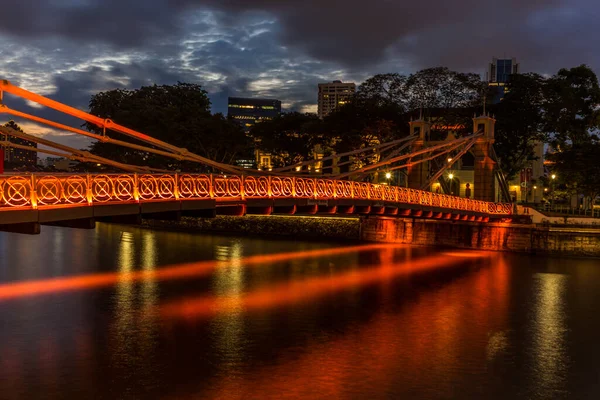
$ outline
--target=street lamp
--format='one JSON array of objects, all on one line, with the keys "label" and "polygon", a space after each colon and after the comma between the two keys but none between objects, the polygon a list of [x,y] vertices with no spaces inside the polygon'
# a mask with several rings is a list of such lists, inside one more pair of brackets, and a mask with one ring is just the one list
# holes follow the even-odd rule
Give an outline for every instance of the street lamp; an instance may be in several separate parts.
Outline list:
[{"label": "street lamp", "polygon": [[533,203],[536,204],[536,193],[537,187],[535,184],[533,187]]},{"label": "street lamp", "polygon": [[391,179],[392,175],[391,172],[386,172],[385,176],[387,180]]},{"label": "street lamp", "polygon": [[453,195],[454,195],[453,189],[452,186],[452,182],[454,175],[453,173],[449,173],[448,177],[450,181],[450,194]]},{"label": "street lamp", "polygon": [[551,197],[551,202],[552,210],[554,210],[554,202],[555,198],[554,187],[554,183],[556,178],[556,174],[552,174],[551,177],[552,190]]}]

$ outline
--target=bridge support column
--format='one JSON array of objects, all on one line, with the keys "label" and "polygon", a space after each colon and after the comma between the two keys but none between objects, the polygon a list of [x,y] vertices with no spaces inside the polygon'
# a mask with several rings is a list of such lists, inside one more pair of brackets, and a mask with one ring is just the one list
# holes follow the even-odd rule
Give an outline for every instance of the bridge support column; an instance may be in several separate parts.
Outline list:
[{"label": "bridge support column", "polygon": [[473,152],[475,157],[474,182],[473,199],[478,200],[492,202],[496,201],[495,188],[495,182],[494,171],[496,167],[496,163],[490,158],[491,147],[494,142],[494,130],[495,120],[486,114],[473,119],[474,133],[480,130],[484,130],[484,135],[477,140],[473,148]]},{"label": "bridge support column", "polygon": [[[414,141],[411,147],[411,152],[415,152],[421,150],[425,147],[425,143],[429,140],[430,132],[430,124],[421,118],[420,119],[409,123],[411,134],[418,135],[418,139]],[[407,172],[408,177],[407,180],[409,188],[417,189],[421,189],[423,185],[427,183],[428,171],[428,162],[422,162],[408,167]]]}]

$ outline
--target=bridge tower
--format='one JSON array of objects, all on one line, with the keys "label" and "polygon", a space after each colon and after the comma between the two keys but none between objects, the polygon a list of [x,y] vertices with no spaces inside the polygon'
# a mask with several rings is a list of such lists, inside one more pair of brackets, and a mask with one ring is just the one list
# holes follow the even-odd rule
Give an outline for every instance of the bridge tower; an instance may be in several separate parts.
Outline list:
[{"label": "bridge tower", "polygon": [[474,186],[473,199],[490,202],[494,202],[496,197],[495,173],[496,163],[491,157],[493,144],[495,140],[494,134],[495,124],[496,120],[484,112],[484,114],[473,118],[473,133],[483,130],[484,135],[477,139],[475,144],[471,150],[475,158],[474,175]]},{"label": "bridge tower", "polygon": [[[431,123],[425,120],[421,115],[418,120],[412,121],[409,122],[410,129],[410,133],[418,137],[411,146],[411,152],[415,152],[423,149],[430,138],[430,133]],[[407,168],[408,182],[407,187],[415,189],[421,189],[422,186],[428,182],[428,163],[423,162],[415,165],[412,165]]]}]

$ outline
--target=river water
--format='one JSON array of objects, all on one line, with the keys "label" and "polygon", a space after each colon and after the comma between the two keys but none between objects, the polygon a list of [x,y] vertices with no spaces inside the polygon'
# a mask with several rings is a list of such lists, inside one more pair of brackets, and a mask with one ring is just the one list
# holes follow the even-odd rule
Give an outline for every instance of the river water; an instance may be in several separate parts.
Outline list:
[{"label": "river water", "polygon": [[44,227],[40,236],[0,233],[0,399],[386,399],[600,399],[600,261],[400,246],[275,240],[154,231],[119,225],[98,224],[94,231]]}]

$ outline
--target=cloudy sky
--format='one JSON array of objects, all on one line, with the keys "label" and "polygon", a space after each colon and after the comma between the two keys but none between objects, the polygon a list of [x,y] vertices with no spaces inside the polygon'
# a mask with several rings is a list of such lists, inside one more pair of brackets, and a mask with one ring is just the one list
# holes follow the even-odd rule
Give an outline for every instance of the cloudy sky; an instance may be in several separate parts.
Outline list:
[{"label": "cloudy sky", "polygon": [[[2,7],[0,30],[0,77],[27,89],[86,110],[91,94],[119,87],[134,88],[150,84],[171,84],[181,81],[201,84],[210,94],[214,112],[227,112],[227,96],[254,96],[279,98],[287,110],[316,111],[316,83],[338,79],[359,83],[372,74],[386,72],[409,73],[422,68],[444,65],[456,70],[483,73],[491,57],[517,57],[524,72],[555,73],[557,69],[586,63],[598,71],[600,64],[599,24],[600,4],[597,0],[344,0],[0,0]],[[27,132],[38,134],[78,147],[86,146],[86,140],[29,124],[23,124]],[[6,96],[5,103],[14,108],[67,122],[59,116]]]}]

